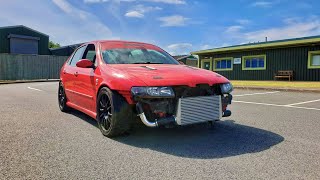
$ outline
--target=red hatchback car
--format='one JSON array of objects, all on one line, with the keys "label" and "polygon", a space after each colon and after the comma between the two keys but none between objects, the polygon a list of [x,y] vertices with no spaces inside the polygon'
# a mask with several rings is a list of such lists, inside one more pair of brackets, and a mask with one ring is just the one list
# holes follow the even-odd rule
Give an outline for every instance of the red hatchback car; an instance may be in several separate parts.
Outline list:
[{"label": "red hatchback car", "polygon": [[186,125],[198,123],[213,122],[227,116],[231,116],[231,111],[227,110],[227,105],[230,104],[232,99],[231,92],[233,88],[230,82],[224,77],[214,72],[185,65],[180,64],[166,52],[159,47],[149,44],[136,42],[118,41],[93,41],[82,45],[70,56],[61,69],[58,96],[60,110],[64,112],[72,108],[83,112],[90,116],[98,121],[98,125],[103,135],[109,137],[120,135],[129,130],[137,115],[146,126],[151,127],[174,125]]}]

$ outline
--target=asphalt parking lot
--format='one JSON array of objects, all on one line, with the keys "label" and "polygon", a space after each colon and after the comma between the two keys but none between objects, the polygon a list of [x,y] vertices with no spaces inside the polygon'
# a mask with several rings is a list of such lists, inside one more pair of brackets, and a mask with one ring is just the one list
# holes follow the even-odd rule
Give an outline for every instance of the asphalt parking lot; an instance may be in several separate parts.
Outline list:
[{"label": "asphalt parking lot", "polygon": [[130,135],[110,139],[102,136],[95,121],[80,112],[63,113],[59,111],[57,103],[57,81],[48,83],[31,83],[0,85],[0,179],[130,179],[320,179],[320,94],[291,92],[238,90],[234,91],[234,102],[231,107],[233,115],[218,122],[211,128],[202,125],[169,129],[152,129],[144,127],[136,127]]}]

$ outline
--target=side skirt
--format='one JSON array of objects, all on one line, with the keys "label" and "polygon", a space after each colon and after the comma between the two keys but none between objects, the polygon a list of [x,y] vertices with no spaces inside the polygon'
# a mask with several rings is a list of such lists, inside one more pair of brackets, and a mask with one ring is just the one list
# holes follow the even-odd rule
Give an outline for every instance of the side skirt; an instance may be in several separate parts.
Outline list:
[{"label": "side skirt", "polygon": [[84,108],[74,104],[70,102],[65,103],[68,105],[66,106],[68,106],[75,109],[80,111],[88,115],[94,119],[96,120],[96,115],[97,115],[96,113]]}]

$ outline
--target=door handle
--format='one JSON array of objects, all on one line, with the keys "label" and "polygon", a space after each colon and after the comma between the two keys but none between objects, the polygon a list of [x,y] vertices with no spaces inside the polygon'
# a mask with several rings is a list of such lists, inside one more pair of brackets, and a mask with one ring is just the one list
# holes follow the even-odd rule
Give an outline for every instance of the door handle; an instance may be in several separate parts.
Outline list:
[{"label": "door handle", "polygon": [[77,76],[78,76],[78,72],[75,72],[74,75]]}]

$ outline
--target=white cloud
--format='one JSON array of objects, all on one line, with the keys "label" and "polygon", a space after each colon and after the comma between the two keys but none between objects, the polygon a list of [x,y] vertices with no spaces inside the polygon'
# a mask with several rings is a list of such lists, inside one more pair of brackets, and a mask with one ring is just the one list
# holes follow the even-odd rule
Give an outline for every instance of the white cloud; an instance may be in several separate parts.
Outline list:
[{"label": "white cloud", "polygon": [[152,12],[153,11],[162,10],[162,9],[161,7],[145,6],[141,4],[138,5],[134,7],[133,8],[133,9],[142,13]]},{"label": "white cloud", "polygon": [[245,43],[252,42],[264,41],[266,36],[270,40],[277,40],[291,38],[295,38],[299,37],[308,36],[319,35],[320,33],[320,21],[316,18],[311,18],[311,20],[307,21],[303,21],[302,22],[300,18],[291,18],[287,19],[284,19],[284,25],[280,27],[276,27],[259,30],[253,31],[247,31],[247,32],[242,28],[236,28],[230,29],[234,31],[226,31],[227,35],[234,40],[235,39]]},{"label": "white cloud", "polygon": [[226,29],[226,32],[229,33],[237,32],[241,30],[242,28],[243,30],[243,26],[235,25],[236,26],[231,26]]},{"label": "white cloud", "polygon": [[267,29],[258,31],[248,32],[244,34],[246,39],[251,42],[262,41],[267,37],[271,40],[276,40],[290,38],[295,38],[305,36],[319,35],[320,33],[320,21],[314,21],[312,22],[306,22],[292,23],[282,27],[272,28]]},{"label": "white cloud", "polygon": [[67,1],[63,0],[52,0],[53,2],[54,3],[62,10],[66,13],[70,13],[71,14],[73,10],[72,7]]},{"label": "white cloud", "polygon": [[215,48],[213,46],[208,44],[205,44],[200,46],[200,50],[203,50]]},{"label": "white cloud", "polygon": [[145,15],[137,11],[129,11],[124,15],[127,17],[141,18],[145,17],[143,16]]},{"label": "white cloud", "polygon": [[[90,31],[90,34],[95,33],[96,35],[95,34],[96,37],[103,36],[111,36],[112,34],[111,30],[105,25],[94,15],[88,12],[79,9],[73,6],[65,0],[52,0],[55,5],[57,6],[68,15],[78,22],[79,24],[77,29],[81,30],[81,28],[86,31]],[[94,30],[94,31],[91,30],[95,29]]]},{"label": "white cloud", "polygon": [[187,23],[190,19],[191,18],[187,18],[180,15],[172,15],[174,16],[169,16],[158,18],[158,20],[159,20],[163,23],[160,25],[164,27],[175,26],[183,26],[187,25]]},{"label": "white cloud", "polygon": [[121,2],[139,2],[143,1],[147,2],[162,3],[171,4],[175,4],[179,5],[186,4],[186,1],[184,0],[83,0],[84,3],[101,3],[110,1]]},{"label": "white cloud", "polygon": [[[62,45],[66,45],[75,43],[79,43],[99,39],[118,39],[112,35],[112,31],[94,15],[88,12],[79,9],[73,6],[66,1],[60,0],[51,1],[35,0],[28,0],[28,6],[20,6],[26,1],[22,0],[16,0],[14,1],[7,1],[0,6],[0,26],[19,25],[21,24],[49,35],[50,39]],[[27,16],[24,12],[30,12]]]},{"label": "white cloud", "polygon": [[188,43],[178,43],[176,44],[172,44],[168,46],[169,49],[184,48],[188,48],[192,47],[192,44]]},{"label": "white cloud", "polygon": [[273,3],[274,2],[266,1],[257,1],[253,3],[252,2],[251,6],[258,7],[266,8],[271,7],[272,7]]},{"label": "white cloud", "polygon": [[193,45],[189,43],[175,43],[177,44],[172,44],[167,46],[167,48],[166,48],[171,55],[181,55],[190,54],[190,53],[193,49],[192,50],[193,46]]},{"label": "white cloud", "polygon": [[124,15],[127,17],[132,17],[139,18],[143,18],[145,13],[161,10],[163,9],[159,7],[147,6],[145,6],[141,4],[135,6]]},{"label": "white cloud", "polygon": [[240,19],[236,21],[238,24],[242,25],[246,25],[251,23],[251,21],[247,19]]},{"label": "white cloud", "polygon": [[107,2],[110,0],[84,0],[84,3],[98,3],[103,2]]},{"label": "white cloud", "polygon": [[294,24],[299,23],[303,21],[303,18],[301,17],[288,17],[290,18],[285,18],[283,21],[284,23],[289,25],[290,24]]},{"label": "white cloud", "polygon": [[205,44],[200,46],[200,50],[204,50],[217,48],[230,46],[230,44],[228,43],[221,43],[223,44],[219,44],[213,45]]},{"label": "white cloud", "polygon": [[186,1],[184,0],[146,0],[144,1],[155,2],[163,3],[172,4],[186,4]]},{"label": "white cloud", "polygon": [[224,43],[220,46],[218,47],[226,47],[231,45],[228,43]]}]

